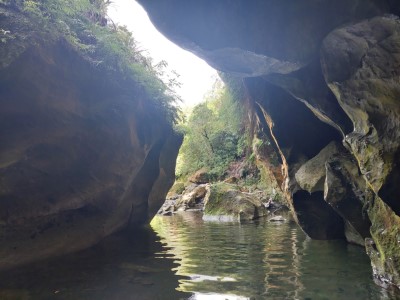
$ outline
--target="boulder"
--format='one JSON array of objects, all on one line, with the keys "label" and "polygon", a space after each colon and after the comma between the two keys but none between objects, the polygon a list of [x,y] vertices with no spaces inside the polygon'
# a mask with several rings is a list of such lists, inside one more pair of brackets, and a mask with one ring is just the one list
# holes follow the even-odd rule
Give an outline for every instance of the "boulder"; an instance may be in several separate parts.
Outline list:
[{"label": "boulder", "polygon": [[[295,175],[297,183],[303,189],[294,193],[295,214],[298,215],[298,219],[305,232],[314,238],[323,238],[325,231],[319,231],[322,235],[316,233],[317,228],[323,228],[327,231],[331,228],[336,228],[327,223],[327,218],[319,218],[318,215],[321,216],[331,211],[328,215],[335,219],[340,223],[344,222],[344,227],[340,227],[349,242],[359,244],[364,246],[364,239],[371,236],[369,231],[371,224],[365,209],[366,204],[368,201],[365,196],[366,184],[364,179],[360,176],[357,164],[350,154],[344,147],[337,143],[331,142],[317,155],[308,161],[299,168]],[[343,234],[338,231],[336,237],[342,238]],[[311,215],[309,210],[314,211]],[[321,203],[322,199],[326,204]],[[338,221],[341,217],[342,221]],[[319,201],[318,206],[316,201]]]},{"label": "boulder", "polygon": [[180,182],[176,181],[168,192],[167,197],[167,199],[176,198],[180,195],[182,194],[185,189],[185,184],[182,182]]},{"label": "boulder", "polygon": [[203,219],[206,220],[229,221],[237,221],[241,222],[253,220],[267,215],[268,212],[263,203],[257,196],[253,194],[240,192],[237,186],[225,183],[217,183],[207,187],[208,191],[204,201],[204,210]]},{"label": "boulder", "polygon": [[197,206],[200,210],[200,206],[207,193],[207,187],[206,183],[201,185],[197,186],[193,189],[189,188],[187,191],[185,190],[175,203],[174,208],[176,210],[186,210],[190,208],[194,208]]},{"label": "boulder", "polygon": [[209,182],[210,181],[210,177],[208,173],[207,169],[204,168],[197,171],[192,175],[190,176],[189,181],[190,182],[197,184],[204,184]]},{"label": "boulder", "polygon": [[295,174],[295,178],[297,182],[302,189],[307,191],[311,193],[324,190],[324,184],[325,180],[326,172],[325,164],[328,159],[338,152],[338,146],[336,142],[331,142],[324,148],[314,157],[301,166]]}]

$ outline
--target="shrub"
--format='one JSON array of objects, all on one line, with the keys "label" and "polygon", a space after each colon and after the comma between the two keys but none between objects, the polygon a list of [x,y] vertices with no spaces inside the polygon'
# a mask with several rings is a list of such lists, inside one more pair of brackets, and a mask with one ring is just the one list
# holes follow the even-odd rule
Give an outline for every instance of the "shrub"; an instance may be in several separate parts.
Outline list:
[{"label": "shrub", "polygon": [[132,80],[143,87],[154,103],[154,107],[164,113],[171,122],[175,122],[178,117],[178,110],[175,103],[181,100],[174,90],[178,84],[175,77],[164,83],[160,78],[167,63],[162,62],[154,66],[152,59],[143,55],[131,34],[125,27],[117,26],[107,18],[107,8],[111,1],[107,0],[0,0],[0,54],[3,65],[12,61],[12,56],[17,56],[28,47],[37,44],[53,43],[59,41],[64,41],[95,67],[105,72],[117,73],[125,80]]},{"label": "shrub", "polygon": [[223,82],[217,82],[212,90],[206,98],[207,101],[194,107],[186,123],[180,125],[181,131],[185,133],[185,138],[178,157],[177,174],[178,177],[186,176],[202,168],[206,168],[210,176],[215,180],[223,178],[227,171],[229,164],[244,155],[245,143],[245,139],[243,136],[242,111],[239,102],[240,100],[230,87],[221,83]]}]

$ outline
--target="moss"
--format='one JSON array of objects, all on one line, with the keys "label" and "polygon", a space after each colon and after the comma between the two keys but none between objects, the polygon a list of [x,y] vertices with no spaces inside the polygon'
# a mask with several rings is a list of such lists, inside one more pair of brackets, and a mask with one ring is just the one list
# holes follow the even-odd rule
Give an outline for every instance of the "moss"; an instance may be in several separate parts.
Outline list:
[{"label": "moss", "polygon": [[204,215],[205,219],[209,219],[209,217],[217,217],[218,220],[227,220],[231,221],[238,220],[239,222],[252,220],[261,216],[265,216],[267,212],[258,196],[256,194],[242,193],[236,185],[232,185],[225,183],[217,183],[219,184],[212,185],[206,199],[204,209]]},{"label": "moss", "polygon": [[[256,187],[262,190],[268,195],[273,198],[274,201],[287,205],[285,198],[279,186],[276,176],[282,176],[280,169],[280,167],[275,167],[271,165],[266,165],[266,163],[261,160],[257,160],[256,166],[260,172],[260,179]],[[279,174],[274,174],[273,169],[279,169]]]},{"label": "moss", "polygon": [[[33,36],[31,33],[30,23],[28,19],[22,15],[5,9],[0,6],[0,20],[4,20],[0,24],[0,69],[6,68],[8,66],[26,50],[30,43]],[[18,30],[14,30],[14,28],[18,28]]]},{"label": "moss", "polygon": [[178,182],[178,181],[174,183],[174,184],[169,191],[170,194],[182,194],[185,189],[185,184],[182,182]]},{"label": "moss", "polygon": [[181,100],[174,90],[177,85],[175,77],[165,84],[161,79],[164,72],[165,62],[153,65],[152,59],[143,55],[129,31],[124,27],[107,24],[106,13],[109,1],[101,0],[90,1],[86,0],[28,0],[12,1],[0,1],[0,69],[8,66],[26,50],[34,47],[39,48],[62,43],[75,51],[83,59],[102,72],[131,81],[133,86],[139,84],[146,92],[154,105],[154,109],[161,111],[169,121],[174,122],[178,119],[176,103]]},{"label": "moss", "polygon": [[370,255],[376,274],[381,280],[386,281],[400,288],[400,276],[399,272],[400,268],[400,253],[399,249],[400,239],[400,217],[395,214],[383,201],[380,197],[376,197],[373,202],[368,211],[369,216],[373,225],[371,227],[371,235],[376,245],[379,255],[372,257]]},{"label": "moss", "polygon": [[237,191],[239,187],[222,182],[215,184],[211,185],[210,190],[209,197],[206,204],[204,209],[204,213],[210,215],[229,215],[233,214],[232,205],[233,199],[230,191]]}]

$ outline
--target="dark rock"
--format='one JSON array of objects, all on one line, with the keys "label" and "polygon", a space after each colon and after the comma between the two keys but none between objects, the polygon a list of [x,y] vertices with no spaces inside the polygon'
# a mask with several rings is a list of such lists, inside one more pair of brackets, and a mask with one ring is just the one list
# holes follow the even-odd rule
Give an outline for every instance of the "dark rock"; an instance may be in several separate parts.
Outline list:
[{"label": "dark rock", "polygon": [[[400,20],[395,17],[380,17],[336,30],[325,39],[322,50],[322,60],[325,77],[329,86],[352,121],[355,130],[346,136],[345,140],[358,162],[360,169],[375,193],[379,193],[383,200],[396,211],[400,212],[400,205],[397,197],[400,193],[400,188],[398,184],[394,184],[398,178],[398,172],[400,136],[400,108],[398,101],[400,94],[400,58],[398,54],[400,50]],[[390,186],[390,193],[385,192],[385,186]]]},{"label": "dark rock", "polygon": [[354,131],[346,136],[345,140],[356,160],[369,189],[366,204],[367,211],[372,224],[370,231],[377,251],[369,251],[376,279],[384,286],[392,284],[400,287],[400,255],[398,238],[400,234],[400,203],[397,198],[400,193],[399,177],[400,171],[400,157],[399,153],[400,139],[400,108],[398,100],[400,96],[400,20],[395,16],[385,16],[371,19],[333,31],[324,41],[322,51],[322,62],[325,77],[329,86],[352,121],[354,126]]},{"label": "dark rock", "polygon": [[30,47],[0,71],[0,223],[0,270],[43,258],[79,250],[94,244],[107,235],[126,226],[130,223],[146,223],[161,205],[174,177],[174,160],[182,138],[176,135],[163,116],[156,112],[143,89],[136,83],[95,69],[75,52],[63,44]]},{"label": "dark rock", "polygon": [[365,197],[366,184],[363,178],[360,176],[358,166],[344,147],[336,143],[332,142],[317,155],[299,168],[295,176],[298,183],[302,189],[306,190],[311,194],[318,191],[323,192],[324,199],[342,218],[345,222],[345,233],[346,239],[350,242],[364,245],[364,239],[370,236],[369,230],[371,223],[364,208],[368,200]]},{"label": "dark rock", "polygon": [[315,192],[311,194],[306,191],[300,190],[293,195],[293,204],[298,222],[307,235],[314,239],[345,239],[344,228],[344,221],[330,205],[325,202],[323,192]]},{"label": "dark rock", "polygon": [[274,73],[287,74],[299,69],[309,62],[312,58],[318,55],[321,41],[327,34],[340,25],[355,19],[368,17],[382,13],[383,9],[372,0],[354,0],[322,1],[303,0],[294,2],[290,1],[240,0],[234,2],[227,0],[215,1],[211,0],[199,1],[192,0],[188,1],[176,0],[157,2],[141,0],[140,2],[148,12],[152,21],[158,29],[173,41],[201,57],[218,70],[248,76],[259,76]]},{"label": "dark rock", "polygon": [[345,233],[348,241],[364,245],[364,239],[371,236],[370,231],[371,223],[366,210],[366,206],[369,200],[368,196],[365,192],[368,188],[364,179],[360,176],[357,164],[347,151],[342,149],[340,154],[328,160],[326,164],[326,175],[324,196],[325,200],[346,222],[346,229]]}]

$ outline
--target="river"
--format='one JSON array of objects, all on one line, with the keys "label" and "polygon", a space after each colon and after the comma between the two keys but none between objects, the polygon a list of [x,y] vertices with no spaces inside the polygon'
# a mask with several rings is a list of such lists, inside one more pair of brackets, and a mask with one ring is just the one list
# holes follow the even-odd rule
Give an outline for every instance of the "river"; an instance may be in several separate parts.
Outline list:
[{"label": "river", "polygon": [[395,299],[395,295],[390,294],[373,283],[370,262],[362,247],[351,245],[341,241],[322,241],[310,240],[293,222],[274,223],[263,220],[246,224],[230,223],[203,222],[199,213],[187,212],[169,217],[157,216],[152,222],[150,228],[120,233],[107,238],[98,245],[86,250],[59,258],[37,263],[0,274],[0,299],[113,299],[142,299],[164,299],[168,300],[179,299],[304,299]]}]

